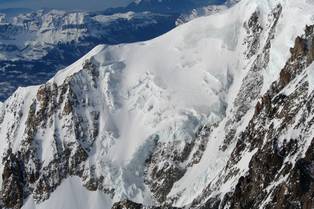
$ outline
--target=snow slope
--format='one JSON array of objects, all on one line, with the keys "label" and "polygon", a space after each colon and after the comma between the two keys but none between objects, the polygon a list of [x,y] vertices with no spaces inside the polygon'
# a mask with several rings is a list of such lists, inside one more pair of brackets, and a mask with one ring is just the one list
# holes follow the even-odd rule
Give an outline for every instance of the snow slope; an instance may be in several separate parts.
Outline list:
[{"label": "snow slope", "polygon": [[57,190],[52,193],[50,199],[41,204],[37,205],[33,202],[32,198],[28,199],[22,209],[54,209],[58,208],[67,209],[84,209],[88,208],[99,209],[110,209],[112,205],[110,198],[103,193],[99,191],[100,192],[92,192],[87,190],[82,184],[81,180],[77,177],[70,177],[65,180]]},{"label": "snow slope", "polygon": [[[220,15],[210,19],[203,18],[179,28],[164,36],[148,42],[109,47],[99,46],[91,53],[96,52],[93,57],[99,66],[100,78],[99,86],[105,91],[104,108],[108,112],[104,114],[104,120],[108,121],[103,130],[108,132],[109,127],[117,127],[118,131],[114,134],[118,136],[116,145],[111,149],[113,152],[111,158],[123,164],[128,162],[139,147],[154,134],[159,134],[162,141],[177,140],[190,140],[195,130],[200,123],[208,123],[215,122],[224,116],[226,97],[230,83],[229,76],[233,76],[237,69],[230,67],[242,65],[238,61],[238,37],[232,36],[238,33],[237,29],[241,23],[237,19],[229,25],[224,26],[225,15]],[[60,86],[66,78],[82,69],[84,58],[80,61],[59,73],[49,82],[55,82]],[[214,22],[217,28],[212,27]],[[127,143],[132,139],[132,144]],[[124,151],[127,146],[129,151]]]}]

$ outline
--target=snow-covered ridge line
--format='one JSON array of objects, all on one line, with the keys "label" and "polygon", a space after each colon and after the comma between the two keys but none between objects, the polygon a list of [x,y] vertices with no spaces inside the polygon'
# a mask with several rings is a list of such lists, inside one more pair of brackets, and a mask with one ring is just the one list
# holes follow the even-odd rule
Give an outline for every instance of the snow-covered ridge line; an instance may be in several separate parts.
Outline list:
[{"label": "snow-covered ridge line", "polygon": [[[106,33],[106,27],[114,22],[123,21],[143,20],[142,26],[149,24],[153,21],[158,21],[157,18],[167,17],[166,15],[160,14],[155,14],[148,12],[137,13],[131,12],[121,13],[110,15],[105,15],[101,13],[73,12],[67,12],[59,10],[52,10],[48,11],[40,10],[35,12],[19,15],[13,18],[13,20],[7,20],[3,15],[1,26],[3,29],[0,41],[3,48],[2,51],[2,60],[19,59],[27,58],[30,60],[35,60],[48,54],[46,47],[50,48],[57,43],[69,43],[72,41],[78,41],[87,37],[93,37],[96,39],[101,39],[101,36],[97,33]],[[5,46],[13,46],[23,51],[23,54],[17,50],[6,51]]]},{"label": "snow-covered ridge line", "polygon": [[93,48],[99,44],[113,44],[137,42],[154,38],[174,28],[177,15],[159,14],[148,12],[131,12],[127,11],[110,15],[105,12],[68,12],[56,10],[41,10],[16,16],[12,19],[4,17],[6,15],[0,15],[0,63],[1,68],[0,77],[4,79],[0,81],[0,102],[7,98],[20,86],[38,85],[47,81],[59,70],[69,65],[87,53]]}]

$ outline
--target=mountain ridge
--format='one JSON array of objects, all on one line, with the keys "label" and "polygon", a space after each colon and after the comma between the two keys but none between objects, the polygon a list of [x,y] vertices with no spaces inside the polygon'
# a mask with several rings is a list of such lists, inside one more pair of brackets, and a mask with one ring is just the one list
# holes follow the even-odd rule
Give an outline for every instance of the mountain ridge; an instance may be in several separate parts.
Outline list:
[{"label": "mountain ridge", "polygon": [[[195,15],[189,15],[190,11],[199,6],[204,5],[208,1],[205,1],[201,4],[187,4],[183,12],[183,9],[176,10],[177,7],[172,7],[170,12],[166,8],[171,2],[162,2],[163,8],[159,8],[159,3],[140,9],[140,5],[136,5],[106,10],[97,12],[69,11],[46,9],[18,14],[6,13],[0,14],[0,66],[2,69],[0,72],[0,100],[2,101],[12,94],[18,86],[38,85],[48,80],[59,70],[69,65],[81,57],[98,44],[107,44],[109,45],[142,41],[148,40],[156,37],[176,27],[178,17],[180,20],[180,24],[187,22],[196,17]],[[199,12],[197,16],[206,15],[206,12]]]},{"label": "mountain ridge", "polygon": [[98,44],[116,44],[147,40],[166,32],[175,26],[176,16],[157,14],[146,12],[138,13],[130,12],[117,14],[108,16],[101,13],[73,12],[67,12],[55,10],[41,10],[34,12],[17,16],[10,20],[3,16],[0,26],[1,30],[0,37],[1,47],[0,65],[2,69],[0,72],[0,100],[7,98],[19,86],[36,85],[48,80],[60,69],[70,64],[86,53]]}]

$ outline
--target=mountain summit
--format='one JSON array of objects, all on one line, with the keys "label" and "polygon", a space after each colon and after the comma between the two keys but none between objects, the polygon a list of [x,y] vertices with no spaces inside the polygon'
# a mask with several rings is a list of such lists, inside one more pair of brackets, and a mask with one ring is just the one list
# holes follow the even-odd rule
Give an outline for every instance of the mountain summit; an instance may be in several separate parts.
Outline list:
[{"label": "mountain summit", "polygon": [[75,63],[64,69],[43,85],[19,89],[0,106],[0,154],[2,162],[0,166],[1,181],[0,204],[1,208],[28,209],[80,209],[91,208],[95,209],[188,208],[196,209],[215,208],[249,209],[292,208],[312,209],[314,205],[314,142],[313,138],[314,98],[314,46],[314,2],[301,0],[243,0],[232,7],[206,17],[197,18],[159,37],[149,41],[111,46],[99,45]]}]

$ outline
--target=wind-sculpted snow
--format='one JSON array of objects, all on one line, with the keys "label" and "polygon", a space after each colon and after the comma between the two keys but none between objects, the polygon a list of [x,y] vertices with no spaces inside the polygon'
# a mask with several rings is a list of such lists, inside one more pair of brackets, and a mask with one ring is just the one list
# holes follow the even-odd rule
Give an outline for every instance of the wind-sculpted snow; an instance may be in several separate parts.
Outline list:
[{"label": "wind-sculpted snow", "polygon": [[[0,106],[0,134],[1,146],[0,153],[3,159],[0,169],[2,175],[0,203],[7,208],[41,208],[49,203],[64,202],[63,193],[75,187],[78,194],[89,200],[82,205],[91,204],[94,198],[106,208],[206,208],[280,208],[283,203],[288,207],[298,205],[304,208],[312,208],[313,177],[312,104],[313,77],[311,73],[313,58],[313,23],[312,13],[314,5],[301,1],[283,0],[267,1],[243,0],[233,7],[206,17],[198,18],[177,28],[166,34],[150,41],[112,46],[100,45],[76,62],[58,73],[44,85],[20,89]],[[66,206],[78,204],[74,193]]]}]

